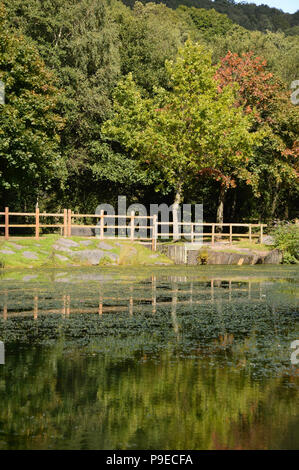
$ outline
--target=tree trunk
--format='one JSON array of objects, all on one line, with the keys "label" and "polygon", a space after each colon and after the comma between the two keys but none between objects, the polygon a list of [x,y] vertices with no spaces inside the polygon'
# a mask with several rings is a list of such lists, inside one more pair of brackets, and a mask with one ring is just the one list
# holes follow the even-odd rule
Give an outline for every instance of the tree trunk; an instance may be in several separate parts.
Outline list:
[{"label": "tree trunk", "polygon": [[180,232],[178,223],[179,221],[179,217],[178,215],[179,211],[179,207],[182,200],[182,183],[179,183],[176,189],[175,197],[174,202],[172,206],[173,218],[173,241],[175,241],[179,240],[180,236]]},{"label": "tree trunk", "polygon": [[233,192],[233,200],[231,210],[230,221],[234,221],[236,212],[237,195],[237,193],[235,189]]},{"label": "tree trunk", "polygon": [[[220,190],[219,198],[218,201],[217,214],[216,219],[216,223],[222,224],[223,223],[224,203],[227,189],[225,185],[221,185]],[[218,226],[216,226],[216,232],[218,233],[222,233],[222,227]]]},{"label": "tree trunk", "polygon": [[279,196],[279,192],[280,186],[278,182],[277,181],[275,186],[273,198],[272,200],[271,215],[272,221],[274,218],[277,207],[278,198]]}]

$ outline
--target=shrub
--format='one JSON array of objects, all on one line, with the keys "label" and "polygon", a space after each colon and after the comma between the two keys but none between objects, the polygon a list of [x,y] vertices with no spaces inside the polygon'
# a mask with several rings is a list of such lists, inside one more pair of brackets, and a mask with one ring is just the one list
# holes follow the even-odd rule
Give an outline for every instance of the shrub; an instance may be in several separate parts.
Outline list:
[{"label": "shrub", "polygon": [[299,263],[299,225],[294,223],[279,223],[273,230],[271,234],[274,239],[274,243],[275,247],[283,251],[283,259],[285,263]]}]

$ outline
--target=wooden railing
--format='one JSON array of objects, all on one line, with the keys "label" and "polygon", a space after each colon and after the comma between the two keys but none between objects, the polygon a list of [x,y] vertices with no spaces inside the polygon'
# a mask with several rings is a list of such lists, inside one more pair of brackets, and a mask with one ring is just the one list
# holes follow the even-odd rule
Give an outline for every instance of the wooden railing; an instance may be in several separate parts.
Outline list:
[{"label": "wooden railing", "polygon": [[[30,228],[34,229],[36,239],[39,239],[41,229],[46,228],[60,228],[61,234],[65,237],[70,237],[72,234],[72,228],[77,227],[94,229],[99,239],[127,239],[134,241],[151,242],[152,248],[155,252],[158,239],[165,239],[184,238],[192,243],[202,241],[208,238],[213,246],[216,240],[228,238],[231,245],[233,238],[246,238],[250,241],[257,237],[262,243],[265,224],[235,223],[212,223],[178,222],[179,234],[172,232],[163,232],[162,226],[174,227],[174,222],[162,222],[158,220],[156,215],[151,216],[137,215],[132,211],[130,216],[124,215],[108,215],[101,211],[100,214],[80,214],[74,213],[69,209],[64,209],[62,213],[52,213],[40,212],[38,207],[34,212],[10,212],[7,206],[4,212],[0,212],[0,217],[4,217],[4,224],[0,224],[0,228],[4,228],[4,237],[7,241],[11,235],[10,229],[25,228]],[[32,218],[34,223],[25,223],[21,224],[11,223],[11,217],[17,217],[25,218]],[[85,219],[96,219],[96,224],[83,224],[73,223],[80,218]],[[143,228],[146,232],[146,236],[142,237],[135,231]],[[245,228],[248,232],[238,233],[233,231],[238,227]],[[117,230],[117,234],[111,236],[105,231],[109,229]],[[52,218],[54,223],[43,223],[44,218]],[[118,221],[118,226],[112,223],[116,218]],[[211,227],[211,231],[207,232],[204,231],[207,227]],[[61,219],[61,223],[57,223],[57,219]],[[139,226],[138,222],[146,224]],[[228,233],[222,230],[228,228]],[[111,225],[108,221],[112,219]],[[218,226],[220,231],[216,232]],[[119,223],[122,219],[123,223]]]}]

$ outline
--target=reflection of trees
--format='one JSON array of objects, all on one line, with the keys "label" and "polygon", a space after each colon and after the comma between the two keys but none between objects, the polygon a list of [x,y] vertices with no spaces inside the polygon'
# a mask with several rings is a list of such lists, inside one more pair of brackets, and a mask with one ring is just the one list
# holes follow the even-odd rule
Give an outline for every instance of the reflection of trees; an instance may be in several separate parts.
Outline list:
[{"label": "reflection of trees", "polygon": [[[0,338],[8,344],[5,367],[0,369],[0,448],[70,448],[148,448],[175,449],[198,448],[261,448],[279,444],[282,434],[296,414],[294,390],[282,387],[282,372],[289,367],[290,342],[296,335],[297,299],[285,284],[270,283],[212,279],[205,280],[183,276],[166,277],[162,280],[153,276],[145,282],[74,283],[27,286],[20,281],[17,289],[5,285],[0,295],[3,310],[0,319]],[[23,348],[14,346],[15,342],[28,343]],[[270,378],[262,378],[268,369],[272,372]],[[252,380],[252,376],[258,374],[260,382]],[[288,376],[287,383],[295,379]],[[53,314],[45,314],[49,309]]]},{"label": "reflection of trees", "polygon": [[144,354],[138,360],[126,359],[126,347],[123,348],[123,360],[115,362],[110,354],[81,354],[74,352],[66,354],[59,345],[43,352],[39,349],[21,350],[16,356],[9,356],[9,361],[1,375],[0,388],[0,410],[2,447],[21,448],[46,448],[51,445],[55,448],[138,448],[172,449],[201,448],[267,448],[270,443],[277,447],[290,421],[296,416],[295,390],[282,387],[283,378],[273,378],[261,382],[253,381],[243,372],[224,366],[210,367],[208,363],[211,359],[177,359],[174,352],[163,352],[159,361],[148,360]]}]

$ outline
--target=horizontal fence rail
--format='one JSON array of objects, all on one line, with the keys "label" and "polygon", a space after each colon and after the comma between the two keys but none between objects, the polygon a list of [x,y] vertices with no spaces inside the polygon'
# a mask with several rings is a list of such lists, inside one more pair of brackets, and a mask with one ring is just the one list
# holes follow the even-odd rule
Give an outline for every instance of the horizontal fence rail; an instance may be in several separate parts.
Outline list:
[{"label": "horizontal fence rail", "polygon": [[[156,215],[151,216],[137,215],[132,210],[130,215],[107,215],[102,211],[98,214],[83,214],[75,213],[70,209],[65,209],[60,213],[52,213],[40,212],[38,207],[34,212],[10,212],[7,206],[4,212],[0,212],[0,216],[5,222],[0,224],[0,228],[4,228],[4,239],[8,240],[12,235],[10,229],[20,229],[29,228],[34,229],[36,239],[39,239],[41,229],[46,228],[60,229],[61,235],[68,237],[75,233],[74,229],[83,229],[83,236],[92,237],[96,236],[100,239],[124,239],[146,243],[151,243],[152,250],[156,251],[158,239],[184,239],[192,243],[203,241],[207,239],[211,240],[212,247],[217,240],[228,239],[230,244],[237,238],[247,238],[251,242],[255,237],[262,243],[264,231],[266,224],[236,223],[180,222],[176,224],[172,221],[167,222],[159,221]],[[15,223],[10,220],[15,217],[26,219],[26,223]],[[95,219],[95,223],[78,223],[79,218],[84,219]],[[247,232],[238,233],[234,231],[239,227]],[[46,223],[44,218],[52,219],[54,223]],[[90,229],[86,236],[84,229]],[[115,231],[112,235],[110,230]]]}]

